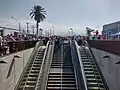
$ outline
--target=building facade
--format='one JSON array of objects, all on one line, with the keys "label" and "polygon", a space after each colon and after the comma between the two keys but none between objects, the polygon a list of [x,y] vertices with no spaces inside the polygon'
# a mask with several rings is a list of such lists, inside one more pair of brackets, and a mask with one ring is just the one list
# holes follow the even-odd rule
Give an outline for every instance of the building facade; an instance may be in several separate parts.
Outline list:
[{"label": "building facade", "polygon": [[119,32],[120,32],[120,21],[112,23],[104,25],[103,24],[103,28],[102,35],[106,35],[106,38],[109,39],[111,34],[115,34]]}]

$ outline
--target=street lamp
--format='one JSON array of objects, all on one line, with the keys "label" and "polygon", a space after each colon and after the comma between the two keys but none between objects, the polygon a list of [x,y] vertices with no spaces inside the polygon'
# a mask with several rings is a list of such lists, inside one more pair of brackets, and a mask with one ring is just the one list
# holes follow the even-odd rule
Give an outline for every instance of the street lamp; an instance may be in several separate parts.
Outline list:
[{"label": "street lamp", "polygon": [[52,30],[50,28],[50,38],[52,35]]},{"label": "street lamp", "polygon": [[73,28],[70,28],[71,32],[71,36],[73,36]]},{"label": "street lamp", "polygon": [[31,23],[27,22],[26,25],[27,23],[27,34],[29,34],[29,24]]},{"label": "street lamp", "polygon": [[54,24],[53,27],[53,36],[55,33],[54,28]]},{"label": "street lamp", "polygon": [[40,28],[39,30],[42,31],[40,33],[41,35],[40,36],[42,37],[42,33],[43,29]]},{"label": "street lamp", "polygon": [[34,36],[35,31],[34,30],[35,26],[33,25],[31,25],[32,31]]},{"label": "street lamp", "polygon": [[11,18],[15,20],[19,25],[19,31],[21,31],[20,23],[15,17],[11,16]]}]

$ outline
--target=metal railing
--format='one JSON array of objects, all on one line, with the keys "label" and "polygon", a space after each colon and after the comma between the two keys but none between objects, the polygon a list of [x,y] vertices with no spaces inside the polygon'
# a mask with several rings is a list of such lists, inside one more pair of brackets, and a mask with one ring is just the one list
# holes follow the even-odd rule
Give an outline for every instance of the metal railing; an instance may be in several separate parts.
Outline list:
[{"label": "metal railing", "polygon": [[29,64],[33,57],[35,57],[36,54],[40,45],[42,45],[42,42],[41,41],[37,42],[37,43],[30,56],[22,72],[16,85],[14,89],[15,90],[16,90],[19,85],[21,80],[23,76],[25,71],[26,71]]},{"label": "metal railing", "polygon": [[[46,72],[44,70],[46,65],[46,61],[47,59],[45,58],[50,57],[50,54],[51,52],[49,54],[48,50],[49,52],[49,48],[50,50],[51,51],[50,47],[50,45],[53,43],[50,41],[48,41],[44,55],[43,60],[41,66],[41,67],[37,81],[37,83],[35,89],[35,90],[39,90],[37,89],[41,88],[42,84],[44,83],[45,84],[46,79],[44,77],[43,73],[44,74],[47,75],[45,74]],[[43,83],[43,81],[42,81],[44,79],[45,79]],[[54,48],[54,43],[53,46]],[[41,82],[42,82],[42,83],[41,84]]]},{"label": "metal railing", "polygon": [[81,59],[80,53],[79,50],[78,45],[76,41],[73,42],[75,42],[75,46],[77,51],[78,56],[81,69],[81,71],[84,83],[85,87],[85,90],[88,90],[87,86],[87,82],[85,76],[85,74],[83,66]]},{"label": "metal railing", "polygon": [[98,64],[92,51],[89,44],[88,45],[87,41],[85,41],[86,46],[88,46],[89,51],[93,60],[94,60],[98,70],[101,78],[105,86],[105,89],[108,90],[109,90],[109,88],[102,73],[100,68]]},{"label": "metal railing", "polygon": [[72,61],[74,68],[75,76],[76,80],[77,90],[79,90],[79,85],[78,84],[79,82],[77,80],[77,74],[74,62],[73,59],[74,61],[73,53],[75,53],[71,50],[74,50],[72,48],[73,44],[71,40],[70,42],[71,53]]},{"label": "metal railing", "polygon": [[[15,53],[19,51],[21,51],[27,49],[32,48],[36,45],[37,41],[38,40],[29,41],[31,40],[27,41],[6,41],[0,42],[4,45],[0,46],[0,54],[3,54],[2,57],[10,54]],[[9,49],[8,50],[8,48],[9,48]]]},{"label": "metal railing", "polygon": [[42,76],[43,72],[43,67],[44,69],[43,65],[44,67],[45,58],[46,58],[49,47],[50,42],[48,41],[47,45],[46,46],[45,52],[43,58],[43,59],[40,70],[37,81],[36,85],[35,90],[38,90],[38,88],[40,84],[39,82],[41,82],[41,79],[43,75]]},{"label": "metal railing", "polygon": [[45,87],[45,90],[46,90],[47,84],[47,82],[49,74],[50,67],[52,63],[53,55],[55,46],[55,42],[51,43],[52,46],[53,44],[51,52],[51,57],[49,61],[48,70],[47,75],[46,73],[47,77],[46,75]]}]

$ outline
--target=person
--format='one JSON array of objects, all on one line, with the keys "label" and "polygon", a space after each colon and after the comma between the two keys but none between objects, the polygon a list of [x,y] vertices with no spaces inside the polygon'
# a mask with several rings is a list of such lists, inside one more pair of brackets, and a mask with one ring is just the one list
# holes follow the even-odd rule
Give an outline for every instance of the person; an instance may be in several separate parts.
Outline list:
[{"label": "person", "polygon": [[3,50],[2,45],[2,40],[3,42],[2,37],[0,34],[0,56],[2,56]]},{"label": "person", "polygon": [[95,40],[96,38],[95,34],[94,36],[93,34],[92,40]]},{"label": "person", "polygon": [[101,36],[99,34],[97,38],[99,39],[97,40],[101,40]]},{"label": "person", "polygon": [[3,39],[1,35],[0,36],[0,46],[2,46],[2,43]]},{"label": "person", "polygon": [[102,40],[106,40],[106,37],[105,32],[102,36]]},{"label": "person", "polygon": [[46,45],[46,42],[45,37],[42,37],[43,44]]},{"label": "person", "polygon": [[10,41],[16,41],[14,37],[13,38],[13,34],[11,34],[9,38],[12,40]]},{"label": "person", "polygon": [[82,45],[82,37],[80,36],[78,36],[78,45]]},{"label": "person", "polygon": [[45,45],[47,45],[47,43],[49,40],[49,38],[47,37],[45,37]]}]

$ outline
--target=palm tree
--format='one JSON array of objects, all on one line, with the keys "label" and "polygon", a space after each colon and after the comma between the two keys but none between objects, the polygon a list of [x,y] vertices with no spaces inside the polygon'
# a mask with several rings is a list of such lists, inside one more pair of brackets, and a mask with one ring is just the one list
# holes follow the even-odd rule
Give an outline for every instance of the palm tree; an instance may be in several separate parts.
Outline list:
[{"label": "palm tree", "polygon": [[43,22],[46,17],[46,11],[45,10],[42,6],[36,5],[32,8],[34,9],[31,9],[30,15],[32,19],[33,17],[36,22],[37,30],[36,34],[38,37],[38,27],[40,22]]}]

